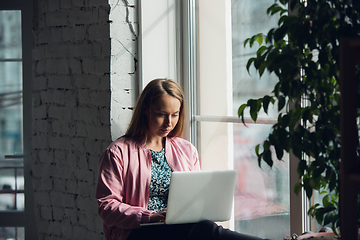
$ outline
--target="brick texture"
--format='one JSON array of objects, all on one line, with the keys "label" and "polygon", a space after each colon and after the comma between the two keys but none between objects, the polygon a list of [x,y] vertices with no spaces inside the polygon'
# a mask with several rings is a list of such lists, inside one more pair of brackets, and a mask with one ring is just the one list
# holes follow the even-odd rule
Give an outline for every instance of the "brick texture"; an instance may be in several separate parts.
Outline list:
[{"label": "brick texture", "polygon": [[137,75],[136,73],[137,29],[135,1],[101,0],[34,0],[34,30],[33,68],[32,98],[33,110],[32,119],[33,177],[36,220],[39,239],[104,239],[101,222],[98,216],[95,198],[97,167],[99,156],[112,140],[124,133],[130,118],[135,100]]}]

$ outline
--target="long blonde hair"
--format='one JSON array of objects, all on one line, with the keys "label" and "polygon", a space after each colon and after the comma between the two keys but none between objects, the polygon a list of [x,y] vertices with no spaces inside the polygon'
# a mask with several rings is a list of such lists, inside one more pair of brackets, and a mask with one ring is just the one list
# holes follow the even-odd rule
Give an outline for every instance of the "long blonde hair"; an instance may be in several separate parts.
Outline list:
[{"label": "long blonde hair", "polygon": [[146,141],[148,136],[149,128],[148,119],[147,121],[146,113],[150,108],[152,104],[156,104],[159,98],[167,94],[178,99],[180,102],[180,108],[179,119],[177,124],[173,130],[169,133],[168,137],[178,137],[182,135],[184,127],[185,116],[184,105],[184,95],[183,91],[179,85],[174,81],[169,79],[165,79],[159,78],[160,79],[155,79],[149,82],[144,89],[137,100],[132,118],[128,128],[124,136],[122,137],[131,138],[139,142]]}]

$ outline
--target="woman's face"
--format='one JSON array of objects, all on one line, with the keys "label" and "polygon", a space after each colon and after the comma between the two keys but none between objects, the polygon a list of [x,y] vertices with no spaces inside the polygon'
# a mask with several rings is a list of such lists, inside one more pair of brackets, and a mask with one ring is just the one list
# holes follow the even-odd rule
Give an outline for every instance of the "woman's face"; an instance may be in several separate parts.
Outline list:
[{"label": "woman's face", "polygon": [[157,138],[157,137],[161,138],[165,137],[174,129],[178,122],[179,118],[181,104],[178,99],[167,94],[159,98],[158,102],[152,105],[148,113],[147,113],[149,128],[149,138]]}]

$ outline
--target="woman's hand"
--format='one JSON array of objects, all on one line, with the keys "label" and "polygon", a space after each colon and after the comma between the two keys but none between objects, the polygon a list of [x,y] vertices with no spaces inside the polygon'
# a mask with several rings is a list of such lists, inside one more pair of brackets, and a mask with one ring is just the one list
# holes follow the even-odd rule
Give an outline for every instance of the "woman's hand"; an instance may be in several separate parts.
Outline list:
[{"label": "woman's hand", "polygon": [[153,212],[150,216],[150,221],[151,223],[156,222],[163,222],[165,221],[166,213],[166,209],[164,209],[158,212],[154,213]]}]

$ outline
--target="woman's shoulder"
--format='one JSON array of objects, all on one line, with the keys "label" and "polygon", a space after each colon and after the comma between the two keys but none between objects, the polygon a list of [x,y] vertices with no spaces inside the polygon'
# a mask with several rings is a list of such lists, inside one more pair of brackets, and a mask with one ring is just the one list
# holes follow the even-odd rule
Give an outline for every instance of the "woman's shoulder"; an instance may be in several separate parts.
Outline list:
[{"label": "woman's shoulder", "polygon": [[138,142],[130,138],[124,137],[120,137],[111,143],[108,148],[110,150],[117,149],[121,149],[129,147],[130,148],[137,148],[141,145]]},{"label": "woman's shoulder", "polygon": [[145,152],[145,148],[144,148],[137,142],[129,138],[120,137],[112,142],[104,151],[101,156],[101,158],[106,158],[111,159],[109,158],[120,159],[125,160],[131,158],[131,156],[137,156],[132,153],[139,152]]},{"label": "woman's shoulder", "polygon": [[171,142],[185,144],[191,144],[189,141],[183,138],[179,137],[167,137],[167,139]]},{"label": "woman's shoulder", "polygon": [[173,138],[168,138],[168,141],[173,145],[174,145],[187,148],[195,148],[195,147],[192,143],[187,140],[180,137],[171,137]]},{"label": "woman's shoulder", "polygon": [[200,169],[199,164],[199,158],[197,150],[194,145],[190,142],[182,138],[176,137],[172,137],[174,138],[168,138],[168,143],[169,143],[166,147],[168,151],[166,151],[169,157],[167,160],[172,163],[173,166],[175,170],[180,171],[188,171],[196,170]]}]

